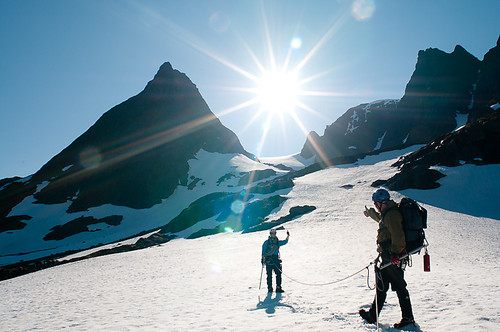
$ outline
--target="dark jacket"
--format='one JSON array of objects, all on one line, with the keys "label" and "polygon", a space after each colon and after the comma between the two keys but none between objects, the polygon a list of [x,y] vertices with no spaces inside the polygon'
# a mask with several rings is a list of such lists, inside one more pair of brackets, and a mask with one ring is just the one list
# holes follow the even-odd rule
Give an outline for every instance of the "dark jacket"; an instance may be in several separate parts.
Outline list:
[{"label": "dark jacket", "polygon": [[287,244],[288,243],[288,239],[284,240],[280,240],[279,241],[277,237],[270,237],[263,243],[262,250],[262,256],[266,257],[275,255],[279,257],[279,247]]}]

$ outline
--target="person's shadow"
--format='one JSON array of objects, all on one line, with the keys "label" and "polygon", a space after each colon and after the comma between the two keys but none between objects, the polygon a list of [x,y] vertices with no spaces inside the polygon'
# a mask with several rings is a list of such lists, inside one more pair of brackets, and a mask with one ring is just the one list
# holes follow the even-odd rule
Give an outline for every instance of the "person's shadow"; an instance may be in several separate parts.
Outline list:
[{"label": "person's shadow", "polygon": [[272,297],[273,293],[268,293],[264,300],[261,300],[261,298],[259,295],[259,301],[255,309],[250,309],[253,310],[258,310],[265,309],[266,313],[269,314],[274,314],[276,310],[276,307],[285,307],[291,309],[292,312],[295,312],[295,310],[292,306],[287,304],[281,303],[282,295],[281,293],[277,293],[275,297],[274,298]]}]

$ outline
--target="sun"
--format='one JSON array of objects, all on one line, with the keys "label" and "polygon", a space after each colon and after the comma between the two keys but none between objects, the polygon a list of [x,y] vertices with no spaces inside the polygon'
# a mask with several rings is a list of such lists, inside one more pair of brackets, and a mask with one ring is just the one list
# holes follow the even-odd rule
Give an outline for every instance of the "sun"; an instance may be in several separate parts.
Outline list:
[{"label": "sun", "polygon": [[257,82],[257,87],[256,91],[257,97],[257,102],[263,111],[273,114],[282,114],[292,112],[297,107],[300,93],[300,84],[293,72],[282,71],[273,71],[269,72],[265,72]]},{"label": "sun", "polygon": [[[280,140],[276,145],[283,143],[288,147],[289,137],[293,135],[293,139],[300,138],[301,132],[305,140],[309,133],[310,116],[329,119],[318,110],[324,108],[316,99],[323,98],[353,97],[351,93],[346,94],[332,89],[331,85],[322,78],[335,71],[335,67],[316,72],[322,66],[312,61],[319,52],[351,19],[351,11],[340,11],[335,19],[325,32],[316,36],[307,34],[308,29],[303,29],[299,20],[291,25],[280,20],[268,20],[266,1],[260,1],[261,22],[262,34],[256,32],[261,30],[252,28],[252,36],[242,35],[233,27],[228,17],[218,12],[210,17],[210,25],[219,34],[226,33],[228,45],[241,46],[245,56],[236,58],[245,65],[238,64],[212,50],[205,47],[208,41],[202,42],[200,37],[185,29],[144,5],[137,4],[141,10],[163,25],[165,31],[180,41],[242,76],[246,81],[234,81],[228,86],[213,86],[209,88],[220,89],[225,95],[224,99],[239,101],[215,112],[218,119],[236,112],[245,111],[244,117],[232,117],[239,122],[241,134],[251,132],[249,136],[253,136],[256,132],[261,136],[254,150],[256,156],[260,156],[264,145],[274,145],[274,139]],[[368,19],[373,12],[373,0],[353,0],[355,4],[352,8],[352,13],[360,13],[360,19]],[[326,156],[318,145],[313,142],[317,155],[328,164]],[[202,126],[204,121],[212,121],[211,116],[195,123]],[[238,40],[241,44],[233,44],[232,40]],[[237,93],[239,99],[233,99]]]}]

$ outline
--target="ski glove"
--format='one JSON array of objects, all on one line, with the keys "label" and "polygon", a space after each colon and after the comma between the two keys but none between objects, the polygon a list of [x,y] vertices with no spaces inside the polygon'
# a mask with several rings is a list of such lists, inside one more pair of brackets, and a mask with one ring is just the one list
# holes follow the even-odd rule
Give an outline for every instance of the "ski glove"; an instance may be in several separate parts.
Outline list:
[{"label": "ski glove", "polygon": [[365,205],[365,211],[363,211],[364,215],[371,218],[377,222],[380,222],[381,218],[380,214],[373,208],[369,208],[369,210]]},{"label": "ski glove", "polygon": [[392,254],[391,257],[391,264],[394,265],[399,265],[402,257],[406,255],[406,250],[403,250],[399,255],[395,254]]},{"label": "ski glove", "polygon": [[391,264],[394,265],[399,265],[400,261],[400,259],[399,255],[397,255],[393,254],[392,256],[391,254]]}]

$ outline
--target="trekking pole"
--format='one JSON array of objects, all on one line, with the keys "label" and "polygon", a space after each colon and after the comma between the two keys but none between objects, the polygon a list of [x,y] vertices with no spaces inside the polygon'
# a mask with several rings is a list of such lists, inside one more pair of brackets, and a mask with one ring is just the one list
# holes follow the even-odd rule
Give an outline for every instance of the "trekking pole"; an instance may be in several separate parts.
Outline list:
[{"label": "trekking pole", "polygon": [[[425,244],[417,248],[410,252],[400,257],[399,260],[401,260],[407,257],[408,257],[413,254],[418,252],[424,248],[428,247],[427,246],[427,244]],[[391,265],[391,263],[387,263],[380,267],[380,271],[381,270]]]},{"label": "trekking pole", "polygon": [[[376,315],[376,324],[377,332],[379,332],[379,317],[378,300],[378,291],[377,286],[376,287],[375,301]],[[376,285],[377,285],[377,278],[376,280]]]},{"label": "trekking pole", "polygon": [[262,264],[262,266],[259,285],[259,291],[261,288],[261,284],[263,273],[264,268],[264,264]]},{"label": "trekking pole", "polygon": [[378,298],[378,284],[379,286],[378,278],[380,277],[377,272],[377,266],[379,261],[380,255],[380,253],[374,261],[374,265],[375,283],[375,304],[376,320],[376,324],[377,332],[379,332],[379,317]]}]

